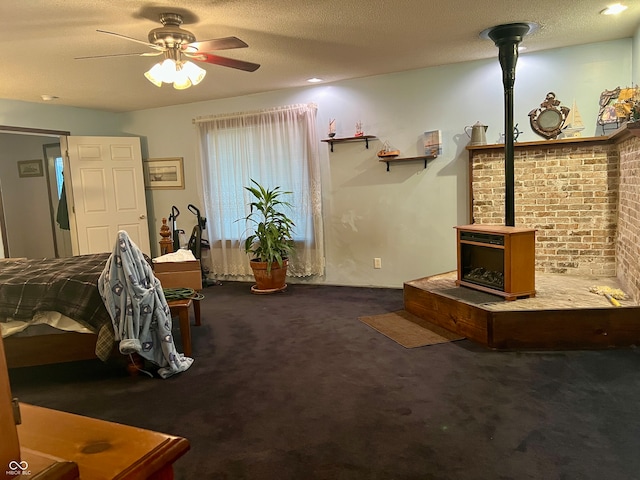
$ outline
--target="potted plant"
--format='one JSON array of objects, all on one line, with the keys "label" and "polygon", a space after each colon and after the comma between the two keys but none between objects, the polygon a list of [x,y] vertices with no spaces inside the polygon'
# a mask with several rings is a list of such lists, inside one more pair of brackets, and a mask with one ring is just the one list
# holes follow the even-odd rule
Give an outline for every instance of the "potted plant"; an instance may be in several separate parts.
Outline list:
[{"label": "potted plant", "polygon": [[244,247],[245,252],[252,256],[250,262],[256,282],[252,289],[253,293],[270,293],[284,290],[289,256],[295,246],[292,237],[294,222],[281,210],[292,207],[290,203],[282,199],[283,195],[292,194],[281,190],[280,186],[270,189],[264,187],[252,179],[253,186],[243,187],[252,194],[253,198],[250,204],[250,212],[244,219],[252,233],[245,238]]}]

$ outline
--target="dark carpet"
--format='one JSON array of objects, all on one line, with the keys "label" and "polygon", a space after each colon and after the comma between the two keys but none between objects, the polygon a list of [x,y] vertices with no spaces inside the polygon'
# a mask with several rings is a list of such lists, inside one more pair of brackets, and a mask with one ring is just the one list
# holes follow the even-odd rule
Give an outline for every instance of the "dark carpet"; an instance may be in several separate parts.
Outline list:
[{"label": "dark carpet", "polygon": [[267,296],[251,294],[245,282],[205,288],[202,306],[203,326],[193,328],[194,364],[190,370],[166,380],[127,376],[117,364],[90,361],[9,371],[13,393],[25,402],[187,437],[192,449],[175,464],[176,479],[407,479],[468,480],[639,479],[640,475],[640,361],[638,349],[553,352],[492,352],[467,340],[408,350],[358,321],[358,317],[403,309],[402,290],[304,285],[290,285],[287,292]]}]

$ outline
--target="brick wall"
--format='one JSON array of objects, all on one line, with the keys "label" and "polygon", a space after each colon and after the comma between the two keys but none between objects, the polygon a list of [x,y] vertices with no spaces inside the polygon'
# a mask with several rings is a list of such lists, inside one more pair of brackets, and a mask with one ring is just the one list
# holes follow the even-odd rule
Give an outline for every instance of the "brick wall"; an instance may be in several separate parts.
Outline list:
[{"label": "brick wall", "polygon": [[[620,179],[618,145],[608,142],[551,143],[544,145],[537,141],[532,145],[515,145],[514,162],[516,227],[536,228],[536,271],[578,275],[609,276],[616,275],[616,235]],[[474,224],[504,224],[504,148],[499,148],[472,150],[471,171]],[[636,249],[635,259],[640,257]]]},{"label": "brick wall", "polygon": [[627,293],[636,299],[640,299],[640,138],[632,137],[620,143],[619,147],[620,155],[620,167],[618,227],[616,239],[617,274]]},{"label": "brick wall", "polygon": [[[610,138],[586,139],[568,143],[536,142],[515,145],[514,165],[516,226],[536,228],[536,270],[545,272],[580,275],[617,276],[626,292],[636,300],[640,300],[640,126],[631,126]],[[504,148],[480,147],[471,151],[472,212],[474,223],[504,225]]]}]

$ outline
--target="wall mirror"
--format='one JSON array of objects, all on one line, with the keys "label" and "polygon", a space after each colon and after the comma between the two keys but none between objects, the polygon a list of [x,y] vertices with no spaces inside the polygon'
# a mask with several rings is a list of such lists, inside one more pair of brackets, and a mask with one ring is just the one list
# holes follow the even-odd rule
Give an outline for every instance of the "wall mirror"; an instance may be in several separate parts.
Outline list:
[{"label": "wall mirror", "polygon": [[555,139],[561,132],[570,110],[568,107],[560,105],[560,101],[556,99],[555,93],[549,92],[546,96],[545,100],[541,103],[539,107],[529,112],[530,124],[535,133],[547,139]]}]

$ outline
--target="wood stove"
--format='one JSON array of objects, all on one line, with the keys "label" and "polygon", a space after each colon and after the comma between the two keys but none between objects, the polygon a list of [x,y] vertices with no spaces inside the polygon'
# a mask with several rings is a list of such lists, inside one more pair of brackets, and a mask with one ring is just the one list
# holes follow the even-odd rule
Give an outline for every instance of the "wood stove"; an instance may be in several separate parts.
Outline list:
[{"label": "wood stove", "polygon": [[482,32],[481,37],[491,38],[499,49],[499,59],[503,74],[505,117],[505,226],[472,225],[455,227],[457,231],[457,243],[458,275],[456,284],[484,291],[501,296],[508,300],[535,295],[535,229],[515,228],[514,143],[513,106],[515,71],[518,56],[518,46],[525,35],[537,26],[531,23],[515,23],[495,26]]},{"label": "wood stove", "polygon": [[535,229],[486,225],[455,226],[457,233],[457,285],[464,286],[501,296],[508,300],[535,296]]}]

